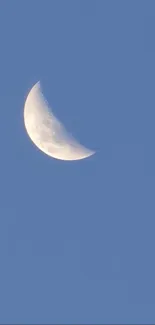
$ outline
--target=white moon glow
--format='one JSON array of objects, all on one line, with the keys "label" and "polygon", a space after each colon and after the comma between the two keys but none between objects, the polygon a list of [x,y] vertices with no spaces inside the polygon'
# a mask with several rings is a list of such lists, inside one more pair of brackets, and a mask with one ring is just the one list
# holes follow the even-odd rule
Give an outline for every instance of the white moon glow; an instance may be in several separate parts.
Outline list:
[{"label": "white moon glow", "polygon": [[66,130],[60,121],[55,117],[43,95],[41,89],[40,82],[37,82],[32,88],[28,95],[25,103],[24,112],[24,121],[27,132],[33,143],[42,151],[46,154],[54,158],[64,160],[79,160],[90,156],[94,154],[95,152],[88,149],[83,146],[76,141]]}]

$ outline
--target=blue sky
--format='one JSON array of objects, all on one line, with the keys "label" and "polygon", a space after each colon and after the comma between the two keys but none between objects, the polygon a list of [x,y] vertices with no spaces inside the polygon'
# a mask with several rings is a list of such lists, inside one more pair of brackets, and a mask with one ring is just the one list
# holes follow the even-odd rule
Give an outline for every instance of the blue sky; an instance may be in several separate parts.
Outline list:
[{"label": "blue sky", "polygon": [[[155,109],[155,14],[155,1],[90,1],[47,0],[19,1],[0,1],[0,129],[1,136],[0,199],[0,323],[24,324],[45,323],[61,324],[116,323],[155,323],[155,260],[154,256],[155,238],[154,234],[155,222],[155,208],[154,204],[155,190],[155,133],[154,129]],[[92,149],[98,150],[96,154],[88,159],[74,162],[64,162],[52,159],[37,149],[27,136],[23,121],[23,110],[26,97],[30,89],[40,79],[44,94],[53,109],[69,131],[82,143]]]}]

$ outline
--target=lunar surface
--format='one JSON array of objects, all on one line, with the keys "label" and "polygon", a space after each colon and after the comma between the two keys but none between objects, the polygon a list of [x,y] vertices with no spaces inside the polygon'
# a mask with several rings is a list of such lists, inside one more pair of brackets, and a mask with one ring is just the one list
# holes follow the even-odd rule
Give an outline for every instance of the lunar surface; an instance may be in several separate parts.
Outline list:
[{"label": "lunar surface", "polygon": [[28,95],[25,103],[24,112],[24,119],[25,127],[29,136],[34,144],[42,151],[46,154],[54,158],[62,160],[78,160],[86,158],[94,154],[95,152],[86,148],[74,139],[67,131],[63,125],[56,117],[53,113],[44,97],[42,93],[40,81],[33,86]]}]

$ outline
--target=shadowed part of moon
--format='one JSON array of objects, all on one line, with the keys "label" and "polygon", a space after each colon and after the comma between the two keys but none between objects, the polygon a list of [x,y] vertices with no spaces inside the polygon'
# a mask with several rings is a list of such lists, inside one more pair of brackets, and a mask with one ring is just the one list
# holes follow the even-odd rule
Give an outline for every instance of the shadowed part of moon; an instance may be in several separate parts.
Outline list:
[{"label": "shadowed part of moon", "polygon": [[27,132],[33,143],[42,151],[46,154],[54,158],[64,160],[78,160],[86,158],[94,154],[95,152],[86,148],[75,140],[66,130],[63,125],[54,115],[43,95],[41,90],[40,81],[33,86],[26,99],[24,110],[24,121]]}]

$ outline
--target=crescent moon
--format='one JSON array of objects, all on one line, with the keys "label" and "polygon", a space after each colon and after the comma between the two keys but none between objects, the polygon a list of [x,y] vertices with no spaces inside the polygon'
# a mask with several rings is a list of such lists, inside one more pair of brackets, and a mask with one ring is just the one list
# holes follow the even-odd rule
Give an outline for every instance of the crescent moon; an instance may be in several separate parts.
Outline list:
[{"label": "crescent moon", "polygon": [[26,130],[30,138],[35,145],[43,152],[49,156],[57,159],[64,160],[78,160],[86,158],[94,154],[95,152],[86,148],[74,139],[67,131],[63,125],[56,117],[53,113],[48,104],[42,93],[40,82],[37,82],[32,88],[29,93],[26,100],[24,108],[24,122]]}]

